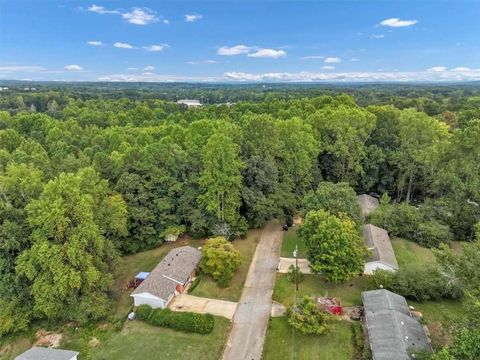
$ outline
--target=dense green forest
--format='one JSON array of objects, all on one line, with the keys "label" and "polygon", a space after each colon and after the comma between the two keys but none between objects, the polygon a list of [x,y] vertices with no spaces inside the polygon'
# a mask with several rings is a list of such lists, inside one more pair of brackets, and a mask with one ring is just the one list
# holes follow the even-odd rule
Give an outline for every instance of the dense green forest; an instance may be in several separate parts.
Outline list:
[{"label": "dense green forest", "polygon": [[[322,182],[345,183],[359,193],[387,194],[391,201],[376,219],[390,231],[431,247],[458,240],[474,241],[475,226],[480,220],[480,88],[472,86],[347,86],[334,88],[299,86],[168,86],[139,89],[135,86],[105,85],[36,85],[37,91],[24,91],[14,84],[0,96],[0,335],[23,329],[34,319],[70,320],[86,322],[104,317],[110,312],[109,287],[112,281],[111,270],[119,256],[160,246],[171,229],[183,229],[193,237],[213,236],[242,237],[249,228],[257,228],[273,217],[290,217],[299,211],[304,198]],[[197,98],[212,104],[191,110],[178,105],[174,101],[182,97]],[[397,218],[389,213],[394,206]]]}]

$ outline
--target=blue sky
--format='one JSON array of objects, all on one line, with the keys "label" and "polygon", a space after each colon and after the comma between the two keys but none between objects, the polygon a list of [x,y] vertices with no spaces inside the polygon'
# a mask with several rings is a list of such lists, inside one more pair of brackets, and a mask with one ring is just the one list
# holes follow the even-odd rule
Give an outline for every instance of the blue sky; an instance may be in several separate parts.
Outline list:
[{"label": "blue sky", "polygon": [[140,81],[367,81],[480,80],[480,1],[408,1],[404,0],[388,1],[180,1],[65,1],[37,0],[0,0],[0,79]]}]

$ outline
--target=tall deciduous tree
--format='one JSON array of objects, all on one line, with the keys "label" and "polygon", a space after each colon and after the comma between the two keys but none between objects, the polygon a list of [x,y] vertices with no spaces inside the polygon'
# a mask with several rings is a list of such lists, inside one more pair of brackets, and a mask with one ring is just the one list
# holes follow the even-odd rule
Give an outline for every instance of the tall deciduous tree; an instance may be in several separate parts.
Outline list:
[{"label": "tall deciduous tree", "polygon": [[118,256],[112,240],[124,234],[126,230],[126,207],[120,196],[111,193],[106,180],[101,180],[96,172],[91,168],[86,168],[75,174],[62,174],[47,184],[39,198],[31,202],[27,207],[29,224],[33,230],[31,238],[32,246],[20,255],[17,262],[17,273],[29,280],[34,303],[33,309],[38,317],[57,318],[86,321],[106,315],[109,311],[108,288],[112,281],[111,267]]},{"label": "tall deciduous tree", "polygon": [[218,281],[220,286],[225,287],[228,285],[235,272],[241,264],[241,258],[240,254],[231,243],[222,237],[215,237],[207,240],[205,244],[202,248],[202,257],[200,267],[204,273],[211,275],[214,280]]},{"label": "tall deciduous tree", "polygon": [[358,275],[362,272],[366,253],[362,239],[357,230],[355,223],[345,216],[335,216],[324,210],[317,210],[308,212],[302,225],[299,230],[299,235],[305,243],[307,247],[307,255],[312,270],[325,276],[327,280],[336,283],[340,283],[348,280]]}]

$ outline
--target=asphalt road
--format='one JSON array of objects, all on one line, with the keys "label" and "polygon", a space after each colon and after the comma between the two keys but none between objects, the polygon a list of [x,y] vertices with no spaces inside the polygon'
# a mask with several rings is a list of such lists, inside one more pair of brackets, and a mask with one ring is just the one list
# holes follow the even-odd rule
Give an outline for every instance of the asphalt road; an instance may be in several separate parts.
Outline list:
[{"label": "asphalt road", "polygon": [[283,232],[279,223],[271,220],[262,231],[260,240],[251,263],[243,291],[234,315],[232,327],[223,356],[223,360],[261,360],[263,345],[272,305],[272,296],[276,275],[276,270],[279,262],[281,243]]}]

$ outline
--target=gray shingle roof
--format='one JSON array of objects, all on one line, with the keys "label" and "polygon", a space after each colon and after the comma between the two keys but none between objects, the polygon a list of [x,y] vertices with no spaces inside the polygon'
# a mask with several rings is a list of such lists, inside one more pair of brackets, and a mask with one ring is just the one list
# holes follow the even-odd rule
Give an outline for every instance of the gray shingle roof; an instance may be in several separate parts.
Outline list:
[{"label": "gray shingle roof", "polygon": [[70,360],[79,354],[78,352],[66,350],[59,349],[55,349],[40,347],[32,347],[32,348],[23,353],[15,358],[15,360]]},{"label": "gray shingle roof", "polygon": [[361,208],[362,212],[363,215],[366,216],[373,212],[379,205],[379,200],[376,198],[366,194],[362,194],[357,196],[357,200]]},{"label": "gray shingle roof", "polygon": [[391,267],[396,270],[398,269],[398,265],[392,245],[387,231],[371,224],[366,224],[363,229],[365,244],[368,249],[372,249],[371,254],[367,257],[366,262],[379,261]]},{"label": "gray shingle roof", "polygon": [[362,293],[362,298],[364,306],[364,313],[369,342],[374,360],[404,360],[411,359],[411,355],[412,351],[424,350],[431,351],[431,346],[423,328],[419,322],[411,316],[406,299],[401,296],[384,289],[379,290],[367,291]]},{"label": "gray shingle roof", "polygon": [[164,300],[168,300],[169,296],[174,293],[178,282],[184,284],[198,265],[201,258],[201,253],[199,250],[189,246],[183,246],[171,250],[159,264],[154,268],[150,274],[132,293],[132,295],[147,292]]}]

